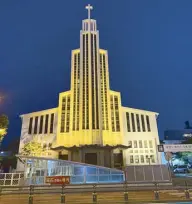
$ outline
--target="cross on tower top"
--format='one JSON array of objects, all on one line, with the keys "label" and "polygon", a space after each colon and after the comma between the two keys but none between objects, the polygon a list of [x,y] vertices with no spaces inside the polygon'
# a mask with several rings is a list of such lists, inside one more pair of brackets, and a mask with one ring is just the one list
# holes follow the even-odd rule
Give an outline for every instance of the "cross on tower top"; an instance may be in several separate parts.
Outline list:
[{"label": "cross on tower top", "polygon": [[89,3],[85,8],[88,10],[88,19],[90,19],[91,11],[93,8]]}]

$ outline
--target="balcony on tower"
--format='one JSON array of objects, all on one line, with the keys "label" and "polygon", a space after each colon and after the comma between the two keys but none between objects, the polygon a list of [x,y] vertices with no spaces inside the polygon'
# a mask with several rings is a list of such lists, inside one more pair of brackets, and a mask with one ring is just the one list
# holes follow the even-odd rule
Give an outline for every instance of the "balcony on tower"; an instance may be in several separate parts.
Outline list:
[{"label": "balcony on tower", "polygon": [[86,19],[82,21],[82,31],[89,32],[87,31],[91,31],[96,32],[97,31],[97,27],[96,20],[90,19]]}]

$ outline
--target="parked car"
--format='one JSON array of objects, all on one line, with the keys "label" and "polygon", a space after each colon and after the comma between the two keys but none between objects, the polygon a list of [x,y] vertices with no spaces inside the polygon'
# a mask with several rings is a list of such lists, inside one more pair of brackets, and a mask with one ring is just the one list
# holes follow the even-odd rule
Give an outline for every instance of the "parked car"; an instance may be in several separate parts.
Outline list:
[{"label": "parked car", "polygon": [[174,169],[174,173],[189,173],[189,169],[188,169],[187,165],[180,165],[182,166],[178,166]]}]

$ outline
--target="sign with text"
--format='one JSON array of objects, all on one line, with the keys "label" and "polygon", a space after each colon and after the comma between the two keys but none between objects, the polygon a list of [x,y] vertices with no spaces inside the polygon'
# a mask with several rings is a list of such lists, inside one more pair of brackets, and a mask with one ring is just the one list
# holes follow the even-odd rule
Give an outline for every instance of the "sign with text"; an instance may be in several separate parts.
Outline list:
[{"label": "sign with text", "polygon": [[164,148],[163,145],[158,145],[158,152],[164,152]]},{"label": "sign with text", "polygon": [[192,144],[165,144],[163,145],[159,145],[158,147],[158,151],[161,152],[192,152]]},{"label": "sign with text", "polygon": [[70,184],[70,176],[47,176],[45,182],[45,183],[54,184]]}]

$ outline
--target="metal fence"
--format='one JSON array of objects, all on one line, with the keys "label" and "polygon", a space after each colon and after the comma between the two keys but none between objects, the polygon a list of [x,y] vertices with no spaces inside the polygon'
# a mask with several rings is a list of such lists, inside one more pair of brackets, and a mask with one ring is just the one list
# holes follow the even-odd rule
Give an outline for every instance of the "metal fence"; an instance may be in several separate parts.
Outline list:
[{"label": "metal fence", "polygon": [[167,183],[153,183],[147,184],[141,183],[140,185],[134,186],[134,184],[128,183],[121,184],[84,185],[52,186],[33,186],[7,187],[2,187],[0,190],[0,196],[1,204],[10,203],[16,202],[22,204],[26,203],[30,204],[43,203],[47,202],[52,203],[63,203],[61,204],[70,203],[104,203],[108,202],[113,203],[144,202],[147,203],[155,201],[160,202],[160,201],[165,202],[188,201],[192,201],[190,193],[192,192],[190,186],[186,185],[182,187],[175,187],[171,186]]},{"label": "metal fence", "polygon": [[152,182],[171,181],[171,173],[166,165],[147,165],[149,166],[143,165],[139,165],[137,166],[127,166],[125,169],[126,174],[126,178],[127,182]]},{"label": "metal fence", "polygon": [[22,173],[0,173],[0,186],[17,186],[21,185],[24,179],[24,174]]}]

